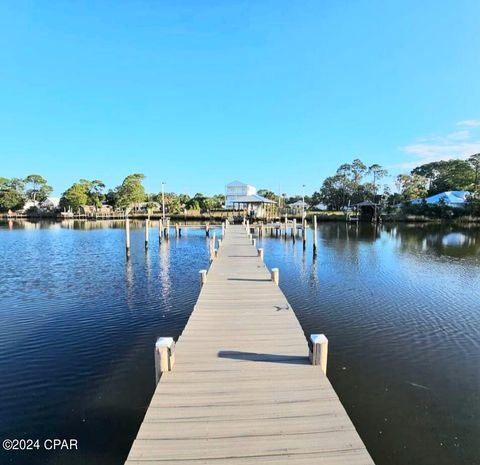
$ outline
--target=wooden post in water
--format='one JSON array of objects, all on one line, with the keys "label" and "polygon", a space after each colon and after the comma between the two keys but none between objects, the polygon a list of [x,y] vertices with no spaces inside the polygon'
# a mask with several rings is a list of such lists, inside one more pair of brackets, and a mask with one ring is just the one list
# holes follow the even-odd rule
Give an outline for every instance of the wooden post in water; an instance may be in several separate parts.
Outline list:
[{"label": "wooden post in water", "polygon": [[285,239],[287,238],[287,234],[288,222],[288,216],[286,212],[285,217],[285,226],[284,235]]},{"label": "wooden post in water", "polygon": [[296,239],[297,230],[296,219],[296,218],[293,219],[293,224],[291,234],[293,241],[294,243]]},{"label": "wooden post in water", "polygon": [[277,268],[272,268],[271,271],[271,278],[273,282],[277,285],[279,285],[279,269]]},{"label": "wooden post in water", "polygon": [[262,248],[260,248],[257,250],[258,254],[258,255],[261,259],[263,262],[264,254],[264,249]]},{"label": "wooden post in water", "polygon": [[175,360],[175,343],[172,337],[159,337],[156,342],[155,347],[155,369],[156,383],[157,385],[160,379],[160,375],[164,372],[172,371]]},{"label": "wooden post in water", "polygon": [[181,235],[179,224],[178,221],[175,225],[176,232],[176,236],[178,239]]},{"label": "wooden post in water", "polygon": [[318,216],[314,215],[313,220],[313,254],[316,255],[317,253],[317,217]]},{"label": "wooden post in water", "polygon": [[222,239],[225,235],[225,224],[226,223],[222,222]]},{"label": "wooden post in water", "polygon": [[159,243],[160,243],[162,238],[163,232],[163,221],[161,218],[159,221],[159,228],[158,233]]},{"label": "wooden post in water", "polygon": [[324,334],[312,334],[310,337],[311,348],[310,351],[310,360],[313,365],[319,365],[326,376],[327,370],[328,348],[328,340]]},{"label": "wooden post in water", "polygon": [[212,262],[215,257],[215,249],[214,242],[213,238],[210,238],[209,241],[210,260]]},{"label": "wooden post in water", "polygon": [[200,278],[200,282],[202,286],[207,282],[207,270],[200,270],[199,273]]},{"label": "wooden post in water", "polygon": [[130,218],[126,217],[125,224],[125,242],[126,256],[128,260],[130,257],[130,224],[129,219]]},{"label": "wooden post in water", "polygon": [[145,250],[147,250],[149,245],[149,221],[148,217],[145,221]]},{"label": "wooden post in water", "polygon": [[164,234],[167,240],[169,239],[170,229],[170,220],[168,217],[166,220],[166,224],[163,226],[165,226],[164,230]]},{"label": "wooden post in water", "polygon": [[302,234],[303,250],[307,249],[306,248],[306,233],[307,221],[305,217],[302,222]]}]

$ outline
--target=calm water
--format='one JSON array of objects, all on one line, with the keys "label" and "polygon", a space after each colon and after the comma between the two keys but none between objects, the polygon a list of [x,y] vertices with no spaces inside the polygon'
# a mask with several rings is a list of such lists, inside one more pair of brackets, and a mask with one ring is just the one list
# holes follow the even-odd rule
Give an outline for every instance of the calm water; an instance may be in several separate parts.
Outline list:
[{"label": "calm water", "polygon": [[[195,303],[199,291],[198,270],[208,265],[207,245],[203,231],[190,230],[181,238],[158,244],[153,228],[150,251],[144,254],[142,229],[132,229],[132,260],[127,264],[124,257],[123,230],[108,222],[88,224],[0,223],[0,438],[78,438],[79,452],[16,452],[0,455],[0,463],[29,464],[123,464],[154,389],[153,345],[157,335],[179,335]],[[480,229],[436,226],[385,226],[377,230],[369,225],[352,226],[341,223],[320,225],[318,257],[313,261],[310,240],[304,254],[301,241],[268,238],[258,241],[265,249],[266,265],[280,267],[281,286],[299,317],[306,334],[324,331],[330,339],[329,376],[377,465],[433,465],[480,464]]]}]

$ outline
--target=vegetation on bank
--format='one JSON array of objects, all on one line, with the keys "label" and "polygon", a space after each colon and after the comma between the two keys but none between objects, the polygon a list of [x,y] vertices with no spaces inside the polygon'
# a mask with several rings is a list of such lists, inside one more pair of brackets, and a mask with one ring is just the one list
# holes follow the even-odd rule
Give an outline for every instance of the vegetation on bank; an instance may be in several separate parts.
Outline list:
[{"label": "vegetation on bank", "polygon": [[[395,180],[396,192],[392,193],[389,185],[384,182],[389,173],[382,166],[375,164],[368,166],[359,159],[340,165],[335,174],[326,178],[319,190],[310,195],[304,195],[305,201],[311,208],[320,207],[331,212],[343,212],[357,203],[367,200],[383,205],[385,213],[392,215],[421,215],[434,218],[453,218],[466,215],[480,216],[480,154],[474,154],[466,160],[446,160],[424,164],[415,168],[408,174],[398,175]],[[127,176],[119,186],[108,190],[102,181],[81,179],[66,190],[60,200],[59,208],[76,212],[83,206],[101,207],[106,204],[114,209],[125,209],[141,205],[145,208],[155,210],[161,209],[163,197],[167,212],[172,215],[178,215],[189,211],[208,212],[222,209],[225,201],[224,194],[209,196],[198,193],[192,196],[170,192],[147,193],[143,185],[145,174],[135,173]],[[0,177],[0,212],[17,211],[27,206],[34,210],[46,200],[53,190],[46,179],[37,174],[32,174],[23,179]],[[425,203],[411,204],[412,200],[426,197],[446,191],[459,191],[459,190],[471,192],[470,200],[464,209],[453,208],[441,203],[434,205]],[[301,196],[286,197],[286,194],[277,194],[267,189],[259,189],[258,194],[275,201],[281,208],[303,198]]]}]

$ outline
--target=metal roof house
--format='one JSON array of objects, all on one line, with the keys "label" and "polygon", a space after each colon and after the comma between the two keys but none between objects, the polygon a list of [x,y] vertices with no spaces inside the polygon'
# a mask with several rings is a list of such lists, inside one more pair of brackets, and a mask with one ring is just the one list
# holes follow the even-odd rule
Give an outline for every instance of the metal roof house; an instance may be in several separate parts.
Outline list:
[{"label": "metal roof house", "polygon": [[276,206],[276,202],[273,201],[257,194],[257,190],[254,186],[243,183],[239,181],[234,181],[226,185],[225,209],[240,210],[250,217],[266,217],[273,211],[273,207]]},{"label": "metal roof house", "polygon": [[468,201],[468,198],[471,192],[465,191],[447,191],[422,199],[416,199],[411,201],[411,205],[416,205],[420,204],[424,201],[428,204],[436,204],[443,203],[448,206],[453,207],[464,207]]}]

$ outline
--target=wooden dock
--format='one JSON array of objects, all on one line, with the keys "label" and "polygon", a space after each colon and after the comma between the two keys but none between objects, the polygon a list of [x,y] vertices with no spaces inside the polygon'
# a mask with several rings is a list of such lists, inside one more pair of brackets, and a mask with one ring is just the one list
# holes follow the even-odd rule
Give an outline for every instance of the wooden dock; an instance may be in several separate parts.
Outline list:
[{"label": "wooden dock", "polygon": [[126,465],[166,464],[185,465],[208,464],[225,465],[260,464],[373,465],[372,460],[331,385],[319,366],[312,366],[309,361],[307,340],[293,311],[280,289],[271,279],[270,273],[257,253],[243,226],[230,225],[210,269],[194,310],[175,348],[175,364],[172,371],[163,373],[127,460]]}]

